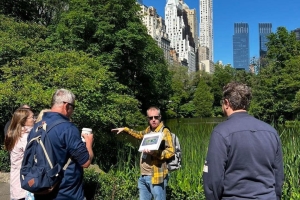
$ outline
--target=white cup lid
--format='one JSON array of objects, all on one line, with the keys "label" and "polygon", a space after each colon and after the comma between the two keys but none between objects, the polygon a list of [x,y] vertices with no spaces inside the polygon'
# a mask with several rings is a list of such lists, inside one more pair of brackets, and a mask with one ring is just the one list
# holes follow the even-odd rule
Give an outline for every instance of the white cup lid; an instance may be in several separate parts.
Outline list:
[{"label": "white cup lid", "polygon": [[92,129],[90,128],[82,128],[82,132],[92,132]]}]

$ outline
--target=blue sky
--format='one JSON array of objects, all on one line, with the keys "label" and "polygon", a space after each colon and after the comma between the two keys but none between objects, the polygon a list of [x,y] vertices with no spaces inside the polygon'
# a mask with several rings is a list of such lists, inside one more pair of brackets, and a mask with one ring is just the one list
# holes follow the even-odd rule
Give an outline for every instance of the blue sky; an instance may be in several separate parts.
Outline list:
[{"label": "blue sky", "polygon": [[[276,33],[277,27],[281,26],[285,27],[290,31],[300,27],[300,0],[226,0],[214,0],[213,3],[214,51],[214,62],[221,60],[225,64],[233,64],[232,42],[232,38],[234,30],[234,23],[241,22],[248,23],[250,32],[249,34],[250,38],[250,57],[259,57],[259,52],[258,23],[272,23],[272,31]],[[164,18],[164,11],[166,3],[166,0],[143,0],[143,4],[147,6],[152,6],[156,8],[159,15]],[[198,24],[199,22],[199,0],[183,0],[189,7],[191,9],[195,8],[197,11]]]}]

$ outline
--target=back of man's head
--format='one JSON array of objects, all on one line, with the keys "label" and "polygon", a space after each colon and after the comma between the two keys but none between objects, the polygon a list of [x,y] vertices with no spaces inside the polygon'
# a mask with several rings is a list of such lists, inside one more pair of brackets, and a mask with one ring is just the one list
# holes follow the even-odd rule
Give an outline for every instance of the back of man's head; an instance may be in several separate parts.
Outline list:
[{"label": "back of man's head", "polygon": [[62,89],[55,90],[57,91],[53,94],[51,103],[51,107],[61,105],[64,103],[69,103],[74,104],[75,100],[75,95],[70,91],[62,88]]},{"label": "back of man's head", "polygon": [[227,99],[231,108],[233,111],[238,110],[248,110],[252,96],[251,88],[249,87],[245,84],[235,82],[231,82],[224,86],[223,89],[223,99]]}]

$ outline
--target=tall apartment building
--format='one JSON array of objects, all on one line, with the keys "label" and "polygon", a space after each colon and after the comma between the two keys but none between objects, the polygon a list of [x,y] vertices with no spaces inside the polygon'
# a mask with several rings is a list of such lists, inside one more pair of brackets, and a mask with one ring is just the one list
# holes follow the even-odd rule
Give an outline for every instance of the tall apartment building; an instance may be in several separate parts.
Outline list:
[{"label": "tall apartment building", "polygon": [[243,69],[247,71],[248,71],[250,63],[250,59],[249,40],[249,28],[248,23],[234,23],[234,27],[233,44],[233,67],[237,69]]},{"label": "tall apartment building", "polygon": [[[188,22],[190,21],[195,20],[195,10],[191,11],[187,5],[181,0],[168,0],[165,9],[166,32],[168,33],[169,38],[171,42],[171,47],[177,52],[182,65],[188,65],[188,71],[191,72],[196,71],[196,62],[195,45],[197,42],[197,38],[192,38],[197,35],[195,28],[194,22]],[[191,33],[193,29],[193,33]]]},{"label": "tall apartment building", "polygon": [[158,15],[156,10],[153,6],[148,7],[144,5],[140,5],[141,9],[140,13],[139,13],[142,18],[142,23],[146,26],[148,33],[157,43],[159,47],[163,50],[166,61],[172,64],[174,61],[172,56],[171,58],[170,49],[170,41],[166,32],[166,28],[165,21],[162,17]]},{"label": "tall apartment building", "polygon": [[266,43],[268,42],[268,38],[267,37],[272,31],[272,24],[270,23],[259,23],[259,54],[260,58],[261,58],[265,57],[267,52],[267,48]]},{"label": "tall apartment building", "polygon": [[[198,52],[199,64],[199,69],[205,69],[206,72],[212,73],[214,72],[213,55],[213,0],[199,0],[200,9],[200,13],[199,40],[199,48]],[[209,65],[210,66],[205,66],[205,65]]]}]

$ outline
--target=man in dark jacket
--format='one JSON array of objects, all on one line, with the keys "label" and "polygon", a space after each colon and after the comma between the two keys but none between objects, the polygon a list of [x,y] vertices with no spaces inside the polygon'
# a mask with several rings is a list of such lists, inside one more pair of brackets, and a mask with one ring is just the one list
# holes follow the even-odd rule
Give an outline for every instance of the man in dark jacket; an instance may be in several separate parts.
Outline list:
[{"label": "man in dark jacket", "polygon": [[[72,160],[64,172],[62,181],[60,183],[52,192],[46,195],[35,195],[35,200],[55,200],[53,199],[62,200],[85,200],[83,188],[83,168],[87,168],[90,165],[94,155],[92,150],[93,134],[81,134],[77,127],[73,123],[69,122],[70,118],[74,111],[75,107],[75,96],[71,91],[64,89],[58,89],[53,95],[51,105],[52,103],[51,111],[45,112],[42,118],[42,121],[37,123],[36,126],[38,126],[45,123],[50,126],[53,123],[59,120],[64,120],[68,123],[62,123],[55,126],[47,133],[52,145],[55,150],[53,153],[56,160],[62,167],[66,164],[69,158]],[[28,142],[35,136],[35,126],[28,136]],[[85,138],[85,143],[82,141],[81,136]]]},{"label": "man in dark jacket", "polygon": [[261,199],[259,200],[281,199],[282,186],[284,178],[282,152],[281,142],[276,130],[268,124],[255,118],[247,113],[251,98],[251,90],[247,85],[232,82],[226,85],[223,89],[223,97],[221,101],[222,109],[228,119],[216,126],[211,135],[208,151],[203,171],[204,190],[207,200],[214,200]]}]

